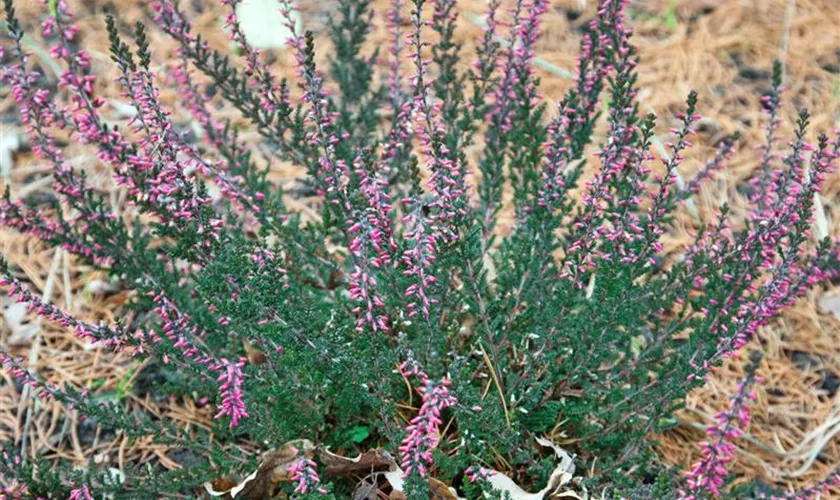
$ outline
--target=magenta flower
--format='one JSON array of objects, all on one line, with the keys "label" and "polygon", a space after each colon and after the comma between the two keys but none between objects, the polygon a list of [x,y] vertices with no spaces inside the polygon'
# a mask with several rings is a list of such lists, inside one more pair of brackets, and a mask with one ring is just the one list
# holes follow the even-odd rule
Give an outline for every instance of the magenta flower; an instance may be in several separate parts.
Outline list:
[{"label": "magenta flower", "polygon": [[[827,495],[831,487],[840,487],[840,470],[835,469],[824,479],[811,486],[806,487],[798,491],[791,493],[779,495],[775,495],[769,496],[770,500],[810,500],[820,498],[820,495]],[[830,498],[826,496],[825,498]]]},{"label": "magenta flower", "polygon": [[756,394],[749,388],[759,380],[755,373],[759,358],[754,357],[747,368],[747,375],[739,384],[735,393],[731,398],[729,408],[717,414],[715,423],[707,426],[707,440],[700,443],[703,457],[700,461],[696,462],[687,474],[688,491],[680,491],[680,500],[697,500],[703,492],[717,497],[728,475],[727,465],[732,459],[736,449],[733,441],[741,437],[750,420],[749,404],[756,399]]},{"label": "magenta flower", "polygon": [[404,293],[405,298],[409,299],[408,308],[408,316],[412,317],[420,313],[428,320],[431,306],[439,301],[433,297],[433,286],[436,280],[431,270],[436,257],[438,238],[437,234],[425,218],[420,201],[415,199],[403,200],[408,204],[403,221],[406,227],[405,238],[409,243],[401,258],[405,269],[402,274],[412,277],[413,281],[407,288]]},{"label": "magenta flower", "polygon": [[477,466],[469,466],[465,471],[465,475],[467,476],[469,483],[474,483],[478,482],[485,481],[490,477],[496,474],[497,472],[493,470],[487,469],[483,467]]},{"label": "magenta flower", "polygon": [[222,402],[218,411],[214,418],[218,419],[226,416],[230,418],[229,428],[237,427],[240,419],[249,417],[243,401],[242,384],[243,379],[242,368],[248,359],[242,357],[238,362],[233,363],[224,358],[216,365],[210,368],[213,371],[218,371],[219,373],[217,380],[221,383],[219,387],[219,391]]},{"label": "magenta flower", "polygon": [[94,500],[94,497],[90,493],[90,491],[87,485],[83,485],[81,488],[73,489],[69,495],[68,500]]},{"label": "magenta flower", "polygon": [[295,484],[295,492],[301,494],[314,491],[320,494],[327,494],[327,490],[319,486],[320,479],[315,468],[316,465],[314,461],[306,457],[301,457],[288,467],[287,471],[291,476],[291,482]]},{"label": "magenta flower", "polygon": [[363,196],[364,206],[351,214],[346,231],[350,240],[348,248],[354,259],[354,267],[349,276],[348,289],[351,299],[361,304],[353,311],[357,316],[356,328],[360,330],[367,324],[374,332],[388,330],[388,324],[385,305],[377,289],[377,281],[374,274],[377,270],[392,263],[396,245],[393,239],[391,224],[391,215],[392,209],[386,183],[377,173],[368,171],[360,157],[354,163],[354,171],[359,179],[359,190]]},{"label": "magenta flower", "polygon": [[404,377],[415,375],[420,379],[421,385],[419,389],[423,397],[421,408],[417,415],[411,420],[410,424],[406,429],[406,434],[399,449],[401,457],[401,466],[404,470],[404,477],[409,477],[414,471],[424,478],[433,462],[432,451],[438,444],[440,437],[441,412],[445,409],[456,404],[457,400],[449,391],[450,380],[444,378],[439,381],[433,381],[413,363],[405,362],[399,367]]}]

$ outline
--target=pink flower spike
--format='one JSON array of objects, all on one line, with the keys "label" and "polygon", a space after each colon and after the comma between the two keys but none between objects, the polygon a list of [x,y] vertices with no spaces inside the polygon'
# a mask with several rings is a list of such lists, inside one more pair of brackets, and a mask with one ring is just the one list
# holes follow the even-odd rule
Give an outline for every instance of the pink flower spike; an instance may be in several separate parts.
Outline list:
[{"label": "pink flower spike", "polygon": [[404,478],[415,472],[424,478],[428,470],[433,464],[432,451],[438,444],[440,437],[441,412],[445,409],[456,404],[457,400],[449,391],[450,382],[445,378],[436,382],[429,380],[428,376],[412,362],[406,362],[401,365],[400,370],[405,377],[415,375],[420,379],[421,385],[419,389],[423,396],[422,404],[419,412],[411,421],[406,430],[406,435],[401,444],[399,450],[401,457],[401,466],[404,470]]},{"label": "pink flower spike", "polygon": [[315,468],[316,465],[314,461],[306,457],[301,457],[288,467],[287,471],[291,476],[291,482],[295,484],[295,493],[304,494],[308,492],[315,492],[323,495],[327,494],[327,490],[319,486],[320,479]]},{"label": "pink flower spike", "polygon": [[72,490],[67,500],[94,500],[94,498],[91,494],[88,485],[83,485],[82,487],[78,488]]},{"label": "pink flower spike", "polygon": [[240,419],[249,417],[243,401],[242,385],[243,375],[241,370],[247,360],[244,356],[237,363],[233,363],[223,358],[220,363],[211,368],[212,371],[219,371],[220,373],[217,380],[220,382],[219,390],[222,402],[218,411],[214,418],[218,419],[227,416],[231,418],[229,428],[237,427]]},{"label": "pink flower spike", "polygon": [[716,415],[716,422],[707,427],[707,440],[700,443],[703,457],[700,461],[696,462],[687,474],[686,482],[688,486],[688,491],[681,490],[679,500],[689,500],[701,497],[702,492],[718,497],[728,475],[727,464],[732,461],[736,448],[732,441],[741,437],[750,419],[748,404],[757,397],[750,387],[759,380],[755,373],[761,356],[753,355],[746,368],[747,374],[739,384],[735,393],[731,398],[729,408]]}]

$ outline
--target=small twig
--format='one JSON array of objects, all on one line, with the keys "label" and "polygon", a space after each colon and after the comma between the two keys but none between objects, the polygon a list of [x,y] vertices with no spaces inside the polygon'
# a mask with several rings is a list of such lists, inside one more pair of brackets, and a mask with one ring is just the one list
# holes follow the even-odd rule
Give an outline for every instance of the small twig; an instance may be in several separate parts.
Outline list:
[{"label": "small twig", "polygon": [[[651,142],[655,147],[663,160],[664,161],[669,161],[670,157],[661,139],[657,135],[652,135]],[[693,197],[688,197],[685,201],[686,207],[696,223],[700,222],[699,212],[694,201]],[[684,190],[685,182],[677,167],[673,171],[675,178],[677,188],[681,191]],[[652,113],[652,108],[649,108]]]},{"label": "small twig", "polygon": [[480,345],[481,350],[484,360],[490,371],[493,381],[496,385],[503,408],[508,429],[511,429],[511,423],[509,411],[506,402],[504,392],[493,365],[486,351],[482,345]]},{"label": "small twig", "polygon": [[413,408],[413,389],[408,379],[402,371],[402,370],[397,369],[406,385],[409,396],[409,400],[408,405],[409,407]]},{"label": "small twig", "polygon": [[31,182],[22,188],[20,190],[16,196],[20,199],[26,199],[30,195],[34,193],[50,186],[53,181],[53,176],[51,175],[46,176]]},{"label": "small twig", "polygon": [[[34,404],[29,406],[29,399],[32,394],[31,386],[27,384],[24,387],[21,397],[21,407],[26,407],[25,412],[24,425],[21,436],[21,456],[24,461],[28,455],[26,452],[28,434],[32,421],[32,415]],[[53,261],[43,290],[42,299],[45,302],[50,302],[51,297],[56,275],[64,252],[61,248],[55,250]],[[41,317],[35,318],[36,330],[32,342],[28,358],[28,370],[34,377],[36,374],[35,364],[38,360],[41,344]]]},{"label": "small twig", "polygon": [[[568,70],[539,57],[534,57],[533,62],[533,66],[565,79],[575,79],[576,75]],[[475,25],[483,29],[487,29],[487,24],[483,16],[468,11],[464,14],[468,20]],[[496,34],[493,38],[502,45],[506,47],[510,45],[508,40]]]},{"label": "small twig", "polygon": [[53,73],[55,80],[58,80],[63,71],[58,64],[42,46],[27,35],[24,35],[21,41],[22,46],[27,49],[32,51],[38,58],[41,63]]},{"label": "small twig", "polygon": [[786,65],[785,63],[789,45],[791,25],[795,14],[796,0],[788,0],[786,7],[779,49],[779,56],[778,58],[782,66],[782,80],[785,81],[786,71]]}]

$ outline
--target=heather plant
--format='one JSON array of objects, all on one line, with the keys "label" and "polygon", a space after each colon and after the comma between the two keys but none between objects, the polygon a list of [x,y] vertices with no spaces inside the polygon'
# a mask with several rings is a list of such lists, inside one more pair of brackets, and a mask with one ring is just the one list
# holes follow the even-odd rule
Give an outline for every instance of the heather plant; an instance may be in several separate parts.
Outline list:
[{"label": "heather plant", "polygon": [[[723,206],[686,247],[666,254],[662,242],[676,213],[727,161],[739,142],[736,136],[724,138],[706,164],[683,183],[679,171],[699,121],[697,93],[689,93],[663,159],[650,153],[657,119],[639,113],[636,58],[622,0],[601,0],[597,15],[582,34],[575,83],[557,105],[544,102],[534,68],[535,48],[548,1],[519,0],[508,10],[491,0],[476,55],[464,55],[455,38],[457,11],[454,0],[395,0],[383,17],[391,38],[386,51],[369,51],[365,39],[376,21],[369,0],[340,0],[330,23],[331,57],[325,68],[316,64],[313,33],[299,31],[289,3],[280,1],[298,76],[292,84],[278,77],[248,40],[237,17],[238,0],[222,0],[234,54],[221,54],[200,37],[174,0],[149,0],[155,26],[178,42],[175,54],[153,54],[142,22],[128,28],[109,15],[104,21],[123,99],[136,111],[126,129],[112,126],[95,84],[95,72],[64,0],[51,1],[43,12],[42,35],[62,70],[57,88],[49,88],[25,49],[12,0],[4,0],[6,27],[0,81],[11,92],[33,151],[51,166],[56,198],[46,205],[15,198],[8,185],[0,205],[1,224],[59,247],[133,291],[122,320],[110,325],[86,322],[35,295],[15,267],[0,256],[0,283],[35,314],[59,323],[95,347],[144,359],[152,398],[187,398],[212,406],[213,428],[188,428],[30,373],[23,360],[3,351],[2,362],[20,383],[131,439],[143,438],[194,454],[198,464],[175,471],[130,465],[119,477],[92,463],[80,469],[6,453],[0,471],[8,496],[40,498],[169,498],[208,494],[225,497],[374,498],[379,488],[410,498],[519,498],[516,487],[546,495],[560,486],[594,498],[709,498],[730,495],[726,465],[746,420],[754,367],[713,427],[696,465],[686,475],[655,465],[648,437],[668,428],[671,414],[716,365],[738,353],[777,313],[818,284],[837,276],[838,245],[829,235],[813,245],[811,232],[813,201],[840,150],[840,135],[807,143],[808,111],[801,110],[787,153],[777,157],[781,80],[779,66],[762,104],[769,117],[744,217]],[[234,107],[258,134],[270,161],[289,161],[307,170],[302,185],[318,197],[317,217],[306,218],[284,204],[285,197],[234,125],[213,112],[221,100]],[[64,138],[89,146],[112,173],[112,185],[97,186],[63,155]],[[496,228],[506,190],[512,193],[513,228],[505,234]],[[184,109],[166,109],[158,96],[163,85],[177,87]],[[807,491],[775,498],[806,498],[837,481],[834,475]],[[166,76],[153,72],[155,57],[169,57]],[[198,143],[184,128],[188,119],[201,127]],[[241,484],[222,490],[219,478],[243,478]],[[542,438],[564,435],[567,451]]]}]

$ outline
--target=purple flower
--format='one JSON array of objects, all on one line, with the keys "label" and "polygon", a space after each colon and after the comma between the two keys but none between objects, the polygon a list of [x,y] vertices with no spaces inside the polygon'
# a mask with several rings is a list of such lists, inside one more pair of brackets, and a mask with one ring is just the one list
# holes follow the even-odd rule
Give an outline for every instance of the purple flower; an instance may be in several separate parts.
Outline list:
[{"label": "purple flower", "polygon": [[291,476],[291,482],[295,484],[295,492],[301,494],[305,494],[313,491],[323,495],[327,494],[327,490],[319,486],[320,479],[315,468],[316,465],[314,461],[304,456],[297,459],[293,464],[288,467],[287,471]]},{"label": "purple flower", "polygon": [[747,369],[747,375],[739,384],[734,394],[731,398],[728,410],[720,412],[715,416],[716,422],[708,426],[706,430],[708,439],[700,443],[703,458],[694,464],[686,479],[688,490],[680,492],[680,500],[696,500],[701,493],[707,493],[716,496],[720,495],[720,489],[728,476],[727,465],[732,459],[736,449],[733,441],[741,437],[750,420],[749,403],[755,400],[756,396],[751,389],[752,385],[760,380],[755,374],[757,367],[758,359],[753,359]]},{"label": "purple flower", "polygon": [[433,381],[412,362],[405,362],[399,368],[404,377],[417,376],[420,380],[421,385],[419,389],[423,397],[421,408],[406,429],[406,434],[399,449],[401,457],[401,466],[404,470],[404,478],[415,472],[421,476],[425,477],[432,462],[432,451],[438,444],[440,437],[439,427],[442,422],[441,417],[442,410],[456,404],[457,400],[449,391],[450,382],[445,377],[439,381]]},{"label": "purple flower", "polygon": [[87,485],[83,485],[82,487],[78,488],[72,490],[67,500],[94,500],[94,498],[91,494],[89,489]]},{"label": "purple flower", "polygon": [[209,369],[219,372],[217,380],[220,382],[219,391],[222,402],[214,418],[218,419],[226,416],[230,418],[229,428],[237,427],[240,419],[249,417],[243,401],[242,385],[243,375],[241,370],[247,360],[244,356],[238,362],[234,363],[223,358],[218,364]]}]

